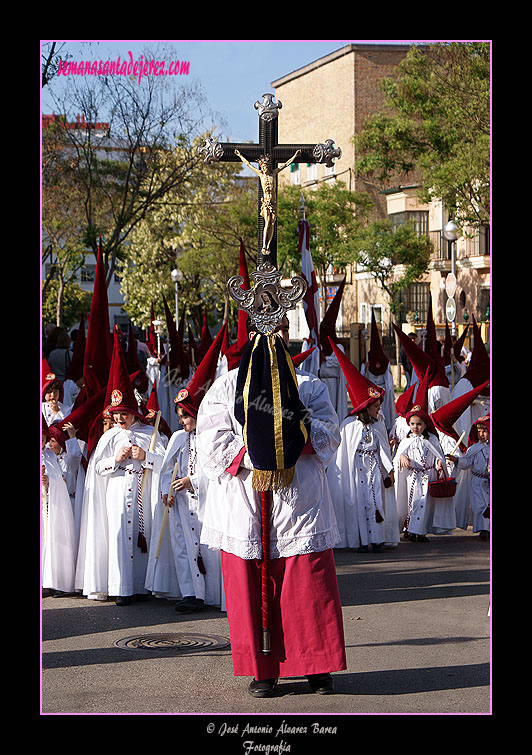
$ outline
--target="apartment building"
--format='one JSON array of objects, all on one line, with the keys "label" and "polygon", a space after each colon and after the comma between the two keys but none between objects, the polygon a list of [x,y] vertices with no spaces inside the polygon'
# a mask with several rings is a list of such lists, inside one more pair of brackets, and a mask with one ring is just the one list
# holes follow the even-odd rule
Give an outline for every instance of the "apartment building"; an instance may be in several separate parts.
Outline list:
[{"label": "apartment building", "polygon": [[[456,324],[458,333],[473,314],[479,322],[484,322],[483,336],[489,339],[490,263],[489,228],[484,228],[472,238],[460,238],[453,249],[450,242],[443,237],[443,229],[449,218],[445,207],[436,199],[427,205],[418,200],[416,183],[377,185],[354,175],[355,149],[352,136],[361,130],[367,117],[383,108],[385,98],[379,87],[380,79],[395,75],[397,66],[407,53],[407,44],[362,44],[352,43],[272,82],[276,99],[282,102],[279,124],[279,142],[315,143],[330,138],[343,153],[333,166],[300,164],[281,174],[280,180],[308,188],[325,181],[343,181],[348,189],[368,192],[375,203],[376,217],[389,217],[396,223],[414,220],[419,233],[429,234],[435,248],[428,271],[421,281],[404,290],[400,321],[422,329],[431,292],[435,320],[443,335],[446,316],[446,280],[451,271],[453,250],[456,282]],[[382,326],[384,339],[393,348],[388,302],[369,274],[353,266],[346,271],[347,280],[336,330],[346,337],[370,322],[372,308]],[[293,314],[292,331],[304,338],[306,328],[302,313]],[[332,297],[343,274],[332,270],[327,282],[328,299]]]}]

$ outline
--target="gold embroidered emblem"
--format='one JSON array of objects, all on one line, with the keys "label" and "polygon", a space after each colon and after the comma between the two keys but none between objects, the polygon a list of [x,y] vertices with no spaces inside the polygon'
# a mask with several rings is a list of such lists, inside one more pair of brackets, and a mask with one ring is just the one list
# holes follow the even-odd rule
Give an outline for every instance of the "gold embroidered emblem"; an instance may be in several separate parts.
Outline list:
[{"label": "gold embroidered emblem", "polygon": [[114,389],[111,395],[111,405],[113,406],[117,406],[121,404],[123,396],[121,392],[117,389]]}]

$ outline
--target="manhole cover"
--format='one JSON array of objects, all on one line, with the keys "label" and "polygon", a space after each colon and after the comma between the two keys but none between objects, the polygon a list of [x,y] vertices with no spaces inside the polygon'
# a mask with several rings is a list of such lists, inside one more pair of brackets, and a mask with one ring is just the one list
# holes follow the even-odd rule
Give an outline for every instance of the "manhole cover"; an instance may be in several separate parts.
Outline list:
[{"label": "manhole cover", "polygon": [[200,634],[168,633],[158,633],[131,637],[115,641],[114,645],[119,648],[135,650],[140,649],[147,650],[168,651],[172,651],[180,653],[199,652],[210,650],[217,650],[229,647],[230,643],[228,639],[219,636]]}]

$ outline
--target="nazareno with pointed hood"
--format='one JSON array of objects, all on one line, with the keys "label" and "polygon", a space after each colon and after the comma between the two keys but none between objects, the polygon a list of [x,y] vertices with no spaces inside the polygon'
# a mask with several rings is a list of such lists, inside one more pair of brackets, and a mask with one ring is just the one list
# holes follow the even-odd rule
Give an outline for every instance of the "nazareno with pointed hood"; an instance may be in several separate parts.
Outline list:
[{"label": "nazareno with pointed hood", "polygon": [[94,287],[89,319],[84,358],[83,374],[86,391],[86,397],[92,396],[107,384],[113,347],[110,332],[107,287],[103,260],[102,243],[100,237],[94,283]]},{"label": "nazareno with pointed hood", "polygon": [[446,377],[441,375],[431,355],[423,350],[411,339],[394,323],[392,323],[394,329],[408,357],[419,380],[421,380],[428,367],[430,369],[429,378],[429,388],[439,386],[448,387],[448,381]]},{"label": "nazareno with pointed hood", "polygon": [[139,407],[132,383],[132,378],[128,372],[124,353],[120,345],[117,335],[117,330],[115,327],[114,338],[114,345],[111,368],[108,381],[106,398],[110,398],[108,409],[111,414],[118,412],[125,412],[133,415],[144,423],[147,423]]},{"label": "nazareno with pointed hood", "polygon": [[412,416],[417,416],[421,418],[425,424],[428,431],[435,435],[437,434],[432,420],[428,410],[428,390],[430,386],[430,368],[427,369],[418,384],[417,389],[413,403],[404,416],[408,424]]},{"label": "nazareno with pointed hood", "polygon": [[332,355],[332,343],[340,343],[336,333],[336,323],[346,281],[345,275],[344,278],[339,285],[335,295],[324,316],[321,322],[319,335],[320,339],[321,355],[322,362],[328,356]]},{"label": "nazareno with pointed hood", "polygon": [[374,312],[372,309],[371,327],[370,348],[368,354],[368,371],[375,376],[379,376],[385,373],[389,364],[389,360],[384,352],[380,335]]},{"label": "nazareno with pointed hood", "polygon": [[62,382],[56,377],[55,373],[48,371],[47,373],[43,373],[42,380],[42,401],[45,402],[45,394],[49,391],[57,388],[59,391],[59,396],[58,400],[61,402],[64,396],[64,391]]},{"label": "nazareno with pointed hood", "polygon": [[351,415],[358,413],[378,399],[382,400],[385,394],[385,390],[375,384],[363,375],[340,349],[336,345],[332,339],[328,338],[331,349],[337,357],[345,378],[347,389],[353,408]]},{"label": "nazareno with pointed hood", "polygon": [[188,384],[186,388],[180,390],[174,400],[176,407],[176,411],[179,406],[192,417],[197,418],[199,407],[205,394],[214,381],[221,346],[227,330],[227,323],[224,323],[218,334],[211,344],[204,357],[201,361]]},{"label": "nazareno with pointed hood", "polygon": [[[431,413],[432,420],[436,428],[455,440],[459,439],[458,433],[454,430],[453,426],[458,420],[463,413],[472,403],[477,397],[488,385],[488,380],[468,392],[457,397],[438,409]],[[466,449],[465,445],[462,441],[461,448]]]},{"label": "nazareno with pointed hood", "polygon": [[440,385],[446,387],[449,385],[448,380],[445,374],[445,366],[444,359],[440,351],[440,347],[437,340],[432,308],[432,297],[429,292],[429,300],[426,323],[426,336],[424,345],[424,349],[431,357],[434,363],[440,382],[436,382],[433,376],[431,382],[431,388],[435,385]]},{"label": "nazareno with pointed hood", "polygon": [[142,394],[147,391],[149,384],[148,378],[138,359],[137,344],[134,328],[131,322],[129,323],[128,344],[126,361],[128,372],[129,374],[138,373],[137,377],[135,378],[134,387]]},{"label": "nazareno with pointed hood", "polygon": [[[222,345],[222,353],[227,359],[229,370],[235,369],[239,366],[242,355],[249,341],[247,327],[248,314],[244,310],[238,309],[238,316],[237,339],[233,344],[229,344],[227,334]],[[251,288],[244,246],[241,241],[240,246],[239,275],[244,279],[241,288],[248,290]]]},{"label": "nazareno with pointed hood", "polygon": [[451,352],[453,352],[455,359],[459,362],[463,362],[464,358],[461,353],[469,327],[469,324],[467,324],[460,336],[453,344],[449,327],[447,321],[445,324],[445,340],[443,354],[444,363],[447,367],[451,362]]},{"label": "nazareno with pointed hood", "polygon": [[490,373],[490,359],[481,336],[481,331],[473,315],[473,322],[474,344],[470,362],[465,374],[463,375],[463,379],[467,379],[475,387],[484,382],[489,381]]}]

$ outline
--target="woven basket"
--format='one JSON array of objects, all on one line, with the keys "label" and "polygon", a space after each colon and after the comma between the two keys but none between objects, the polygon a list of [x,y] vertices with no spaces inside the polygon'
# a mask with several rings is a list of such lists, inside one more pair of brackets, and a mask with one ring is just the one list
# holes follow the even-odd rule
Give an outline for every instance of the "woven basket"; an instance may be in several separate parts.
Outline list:
[{"label": "woven basket", "polygon": [[457,483],[454,477],[445,478],[430,482],[428,486],[430,495],[434,498],[449,498],[455,495]]}]

